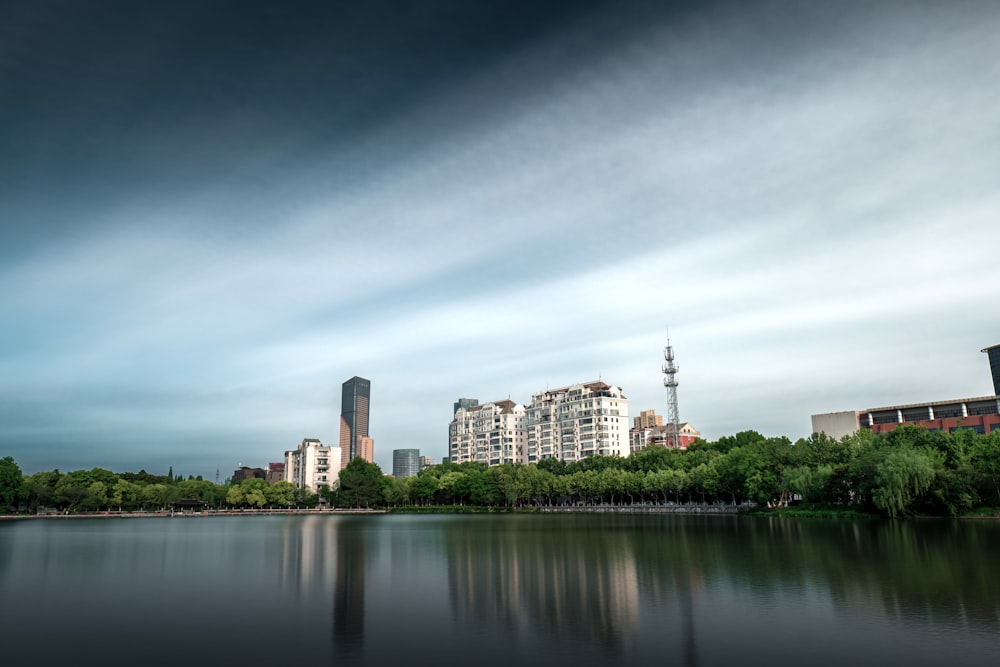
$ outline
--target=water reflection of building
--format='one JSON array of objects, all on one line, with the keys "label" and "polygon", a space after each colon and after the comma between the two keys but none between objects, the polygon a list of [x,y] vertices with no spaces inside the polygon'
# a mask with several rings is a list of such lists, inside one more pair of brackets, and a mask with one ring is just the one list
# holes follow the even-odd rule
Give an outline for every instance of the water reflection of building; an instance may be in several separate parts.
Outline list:
[{"label": "water reflection of building", "polygon": [[307,516],[288,522],[285,529],[281,567],[283,587],[287,594],[305,599],[316,595],[317,591],[332,591],[333,599],[332,637],[335,656],[340,664],[355,664],[361,661],[364,632],[364,600],[366,551],[362,538],[336,517]]},{"label": "water reflection of building", "polygon": [[614,654],[621,653],[625,641],[638,630],[639,589],[634,557],[628,545],[616,540],[613,534],[597,535],[586,549],[579,549],[579,535],[567,530],[502,532],[498,535],[459,528],[450,532],[447,539],[450,593],[456,617],[478,624],[495,622],[515,637],[530,628],[531,633],[542,633],[552,641],[563,640]]},{"label": "water reflection of building", "polygon": [[366,552],[363,534],[358,534],[348,528],[339,532],[336,553],[336,575],[334,595],[333,639],[335,652],[338,662],[350,664],[360,662],[363,649],[364,627],[364,593]]},{"label": "water reflection of building", "polygon": [[282,576],[283,588],[296,595],[311,593],[319,588],[329,588],[333,586],[335,560],[331,558],[331,554],[335,554],[338,540],[335,523],[322,517],[306,516],[285,524],[284,538],[282,545]]}]

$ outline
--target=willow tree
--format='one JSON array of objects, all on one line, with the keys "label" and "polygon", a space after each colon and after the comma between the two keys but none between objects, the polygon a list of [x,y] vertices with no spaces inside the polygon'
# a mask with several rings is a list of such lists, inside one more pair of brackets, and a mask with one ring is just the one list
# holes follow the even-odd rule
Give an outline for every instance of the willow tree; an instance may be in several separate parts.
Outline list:
[{"label": "willow tree", "polygon": [[927,455],[915,449],[899,449],[889,451],[875,469],[875,486],[872,495],[874,505],[892,517],[908,513],[914,501],[930,488],[935,478],[934,464]]}]

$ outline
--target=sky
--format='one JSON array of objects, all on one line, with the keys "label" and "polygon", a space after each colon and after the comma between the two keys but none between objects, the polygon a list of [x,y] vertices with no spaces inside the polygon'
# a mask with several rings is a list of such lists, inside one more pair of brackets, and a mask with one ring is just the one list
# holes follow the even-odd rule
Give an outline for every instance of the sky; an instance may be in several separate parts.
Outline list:
[{"label": "sky", "polygon": [[598,379],[623,388],[632,413],[668,410],[661,366],[668,336],[677,357],[679,416],[711,440],[747,429],[794,439],[810,435],[811,414],[993,394],[985,347],[1000,343],[1000,121],[1000,4],[992,2],[555,2],[424,0],[418,2],[0,1],[0,456],[12,455],[25,473],[92,468],[227,477],[240,465],[264,467],[306,438],[338,441],[341,383],[356,375],[372,380],[370,426],[377,464],[391,472],[392,449],[413,447],[438,460],[445,456],[453,403],[460,397],[529,403],[534,392]]}]

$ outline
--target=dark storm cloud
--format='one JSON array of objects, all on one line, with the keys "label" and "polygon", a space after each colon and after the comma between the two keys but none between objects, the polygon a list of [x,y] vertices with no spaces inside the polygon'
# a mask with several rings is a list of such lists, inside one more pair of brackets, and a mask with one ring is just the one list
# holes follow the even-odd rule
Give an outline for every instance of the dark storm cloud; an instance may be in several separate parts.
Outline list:
[{"label": "dark storm cloud", "polygon": [[[492,66],[507,54],[560,29],[600,3],[416,2],[51,2],[9,3],[0,16],[0,122],[4,126],[0,192],[4,197],[50,199],[53,193],[84,205],[117,196],[126,188],[143,187],[174,194],[216,179],[224,180],[265,158],[299,165],[313,154],[346,149],[375,128],[407,115],[417,105]],[[496,102],[513,91],[497,91]],[[461,125],[462,113],[452,120]]]}]

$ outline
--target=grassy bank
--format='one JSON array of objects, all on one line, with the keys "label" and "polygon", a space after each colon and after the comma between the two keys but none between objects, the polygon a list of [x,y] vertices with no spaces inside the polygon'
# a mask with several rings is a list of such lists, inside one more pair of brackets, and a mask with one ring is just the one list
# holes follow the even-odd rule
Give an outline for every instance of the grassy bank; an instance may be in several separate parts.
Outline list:
[{"label": "grassy bank", "polygon": [[994,507],[981,507],[962,515],[961,518],[984,519],[1000,519],[1000,508]]},{"label": "grassy bank", "polygon": [[752,516],[772,516],[802,518],[837,518],[864,519],[879,518],[879,515],[865,512],[853,506],[849,506],[833,504],[811,503],[803,503],[796,506],[766,509],[754,509],[745,513]]}]

